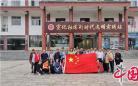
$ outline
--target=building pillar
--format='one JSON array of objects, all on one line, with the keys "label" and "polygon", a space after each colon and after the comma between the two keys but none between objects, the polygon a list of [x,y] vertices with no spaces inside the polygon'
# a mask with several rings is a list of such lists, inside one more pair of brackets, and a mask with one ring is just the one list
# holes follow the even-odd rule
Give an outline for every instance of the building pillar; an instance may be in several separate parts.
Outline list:
[{"label": "building pillar", "polygon": [[[122,41],[122,33],[119,33],[119,47],[121,45]],[[118,16],[119,20],[117,21],[122,22],[122,14],[120,12]]]},{"label": "building pillar", "polygon": [[[70,50],[72,48],[74,48],[74,34],[73,33],[69,33],[69,46]],[[73,22],[73,7],[70,7],[69,12],[69,22]]]},{"label": "building pillar", "polygon": [[[102,32],[98,32],[98,49],[102,49]],[[98,12],[97,17],[98,15],[98,20],[99,22],[102,21],[102,8],[100,7],[98,7]]]},{"label": "building pillar", "polygon": [[25,0],[25,6],[29,6],[29,0]]},{"label": "building pillar", "polygon": [[5,34],[4,39],[4,50],[7,50],[7,36]]},{"label": "building pillar", "polygon": [[25,16],[25,50],[28,51],[28,45],[29,33],[29,13],[30,12],[26,11]]},{"label": "building pillar", "polygon": [[50,50],[50,44],[51,46],[50,41],[50,34],[47,34],[47,50]]},{"label": "building pillar", "polygon": [[42,8],[42,50],[46,50],[46,13],[45,6],[43,10]]},{"label": "building pillar", "polygon": [[124,19],[125,31],[125,50],[128,51],[128,11],[127,7],[124,7]]}]

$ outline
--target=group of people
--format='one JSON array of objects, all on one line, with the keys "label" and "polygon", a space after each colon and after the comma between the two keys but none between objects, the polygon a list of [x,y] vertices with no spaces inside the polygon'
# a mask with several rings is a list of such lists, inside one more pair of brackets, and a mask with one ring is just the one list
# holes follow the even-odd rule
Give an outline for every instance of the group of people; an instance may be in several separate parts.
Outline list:
[{"label": "group of people", "polygon": [[122,57],[121,59],[121,54],[118,49],[116,50],[115,54],[111,51],[113,50],[109,50],[101,49],[97,50],[95,47],[95,49],[91,49],[85,50],[81,48],[82,49],[69,49],[71,50],[58,49],[55,51],[51,51],[53,50],[47,51],[43,50],[42,52],[38,51],[37,51],[34,49],[32,49],[32,53],[31,51],[29,61],[31,65],[31,70],[32,70],[31,72],[35,74],[50,74],[48,73],[55,74],[62,74],[64,69],[65,60],[66,56],[66,54],[83,54],[96,53],[98,66],[99,72],[109,72],[113,73],[114,71],[114,64],[117,65],[119,65],[122,61],[123,63]]}]

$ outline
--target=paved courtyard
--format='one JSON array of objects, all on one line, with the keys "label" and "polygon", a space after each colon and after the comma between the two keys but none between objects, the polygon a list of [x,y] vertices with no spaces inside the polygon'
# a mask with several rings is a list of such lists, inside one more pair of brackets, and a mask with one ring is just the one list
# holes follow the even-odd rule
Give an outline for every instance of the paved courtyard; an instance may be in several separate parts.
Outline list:
[{"label": "paved courtyard", "polygon": [[[0,61],[0,81],[1,85],[0,86],[120,86],[120,85],[117,79],[114,79],[112,74],[111,73],[107,73],[89,74],[62,74],[56,75],[58,74],[51,75],[53,74],[45,75],[34,75],[30,73],[30,65],[28,61],[26,60],[23,60],[19,61]],[[124,61],[124,65],[128,70],[132,65],[138,66],[138,59],[125,59]],[[123,86],[138,86],[138,82],[136,82],[128,81],[125,75],[123,81]]]}]

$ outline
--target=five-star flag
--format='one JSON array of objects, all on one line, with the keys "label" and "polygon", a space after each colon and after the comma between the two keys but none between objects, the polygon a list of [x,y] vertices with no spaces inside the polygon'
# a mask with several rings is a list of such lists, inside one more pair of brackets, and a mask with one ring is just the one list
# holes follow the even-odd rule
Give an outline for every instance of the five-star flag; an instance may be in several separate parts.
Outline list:
[{"label": "five-star flag", "polygon": [[65,73],[90,73],[94,72],[94,73],[98,72],[98,68],[96,60],[96,54],[94,53],[90,54],[81,54],[77,55],[71,54],[66,55],[65,66],[64,74]]}]

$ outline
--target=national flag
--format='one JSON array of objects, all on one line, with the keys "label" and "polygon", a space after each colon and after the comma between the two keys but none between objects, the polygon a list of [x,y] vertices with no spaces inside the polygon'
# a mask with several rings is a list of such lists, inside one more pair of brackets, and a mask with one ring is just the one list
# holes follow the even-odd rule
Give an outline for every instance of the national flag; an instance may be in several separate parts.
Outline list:
[{"label": "national flag", "polygon": [[73,54],[67,54],[65,60],[65,66],[64,73],[97,73],[98,71],[98,67],[97,63],[96,59],[97,61],[96,57],[96,53],[91,53],[93,54],[81,54],[77,55]]}]

